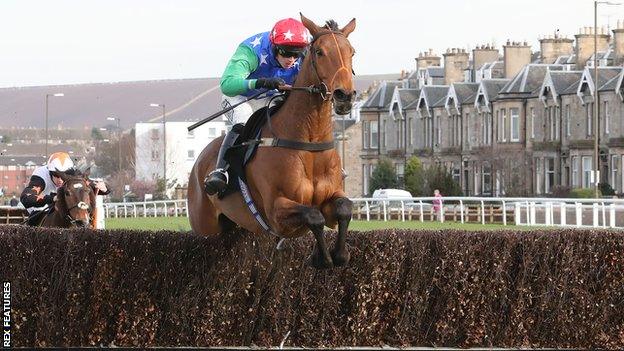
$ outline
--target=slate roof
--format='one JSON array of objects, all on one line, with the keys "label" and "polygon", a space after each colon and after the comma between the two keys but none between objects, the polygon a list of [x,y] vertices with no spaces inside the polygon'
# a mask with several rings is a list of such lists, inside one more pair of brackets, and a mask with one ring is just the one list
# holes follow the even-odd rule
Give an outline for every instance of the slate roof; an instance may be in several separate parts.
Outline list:
[{"label": "slate roof", "polygon": [[462,82],[460,83],[453,83],[453,88],[456,94],[457,98],[459,104],[470,103],[474,103],[474,99],[478,91],[479,83]]},{"label": "slate roof", "polygon": [[[416,109],[421,107],[423,103],[430,108],[441,106],[444,106],[446,96],[448,92],[449,86],[437,85],[432,85],[423,87],[419,99],[413,103],[417,105]],[[423,100],[423,102],[420,101]]]},{"label": "slate roof", "polygon": [[499,93],[501,96],[509,94],[519,94],[533,96],[537,96],[542,85],[547,71],[560,71],[565,69],[565,66],[552,64],[529,64],[524,67]]},{"label": "slate roof", "polygon": [[371,109],[388,109],[391,100],[393,95],[394,89],[397,87],[402,87],[402,82],[397,80],[395,81],[382,81],[377,87],[374,92],[372,92],[366,101],[362,106],[362,110]]}]

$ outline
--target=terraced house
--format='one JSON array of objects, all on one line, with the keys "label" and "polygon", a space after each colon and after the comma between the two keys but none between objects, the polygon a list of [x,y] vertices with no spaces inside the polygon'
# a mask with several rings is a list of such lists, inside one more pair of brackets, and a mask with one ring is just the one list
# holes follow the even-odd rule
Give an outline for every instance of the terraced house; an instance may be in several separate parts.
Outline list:
[{"label": "terraced house", "polygon": [[[370,176],[380,158],[385,157],[392,161],[401,180],[407,159],[416,155],[425,166],[436,164],[444,165],[461,187],[464,195],[493,196],[523,196],[552,194],[558,187],[593,188],[595,122],[599,127],[598,181],[609,185],[619,194],[624,192],[624,56],[624,25],[618,21],[618,27],[609,33],[603,29],[596,35],[598,41],[597,54],[594,58],[594,32],[589,28],[581,29],[573,40],[557,35],[540,38],[540,52],[533,53],[527,43],[507,41],[502,54],[490,44],[472,49],[472,55],[461,49],[448,49],[441,59],[432,52],[422,53],[416,58],[416,68],[404,80],[381,83],[362,107],[362,117],[362,194],[367,195]],[[598,62],[597,79],[594,79],[594,59]],[[594,104],[598,104],[598,118],[594,118]],[[599,98],[594,101],[594,90]]]}]

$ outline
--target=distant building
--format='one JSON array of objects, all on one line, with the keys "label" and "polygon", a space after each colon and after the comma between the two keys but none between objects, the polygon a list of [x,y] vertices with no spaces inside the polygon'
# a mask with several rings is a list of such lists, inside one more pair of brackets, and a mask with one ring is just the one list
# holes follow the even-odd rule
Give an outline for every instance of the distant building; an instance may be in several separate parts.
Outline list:
[{"label": "distant building", "polygon": [[[218,120],[209,122],[190,132],[186,129],[195,122],[167,122],[164,129],[162,123],[136,123],[135,128],[135,135],[136,147],[135,151],[136,163],[136,179],[143,180],[152,180],[163,177],[164,171],[164,162],[166,162],[167,172],[168,192],[169,196],[175,187],[186,187],[191,169],[203,149],[212,141],[226,132],[227,128],[224,120]],[[164,149],[163,132],[166,132],[166,152]]]},{"label": "distant building", "polygon": [[36,167],[45,163],[45,158],[38,156],[0,156],[0,188],[2,195],[7,196],[15,195],[19,197],[19,196],[28,183],[32,173]]}]

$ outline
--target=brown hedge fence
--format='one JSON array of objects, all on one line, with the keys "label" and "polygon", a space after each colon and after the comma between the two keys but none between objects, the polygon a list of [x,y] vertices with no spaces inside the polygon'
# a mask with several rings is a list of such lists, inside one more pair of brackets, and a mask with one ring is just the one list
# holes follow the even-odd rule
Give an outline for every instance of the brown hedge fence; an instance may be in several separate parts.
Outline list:
[{"label": "brown hedge fence", "polygon": [[303,263],[312,247],[311,237],[289,241],[283,251],[275,251],[273,239],[238,232],[228,239],[167,232],[60,230],[31,229],[19,226],[1,226],[0,231],[0,277],[12,283],[13,346],[235,346],[242,345],[277,346],[287,336],[284,346],[328,347],[345,346],[400,346],[624,348],[624,232],[577,230],[518,232],[409,231],[397,230],[349,233],[352,261],[347,268],[317,271]]}]

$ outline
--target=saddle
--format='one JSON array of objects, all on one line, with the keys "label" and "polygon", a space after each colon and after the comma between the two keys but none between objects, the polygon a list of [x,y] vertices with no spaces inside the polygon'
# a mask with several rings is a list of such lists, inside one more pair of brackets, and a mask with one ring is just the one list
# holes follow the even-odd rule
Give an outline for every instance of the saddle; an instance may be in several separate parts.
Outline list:
[{"label": "saddle", "polygon": [[[278,103],[277,105],[269,107],[264,107],[254,112],[245,125],[236,125],[233,127],[234,131],[238,131],[239,135],[233,146],[226,151],[225,158],[229,165],[228,171],[229,177],[228,187],[218,194],[219,200],[229,195],[240,191],[239,177],[242,181],[246,182],[244,168],[254,156],[260,144],[260,135],[263,127],[267,121],[267,116],[271,116],[277,112],[282,104]],[[267,115],[267,108],[269,109]]]}]

